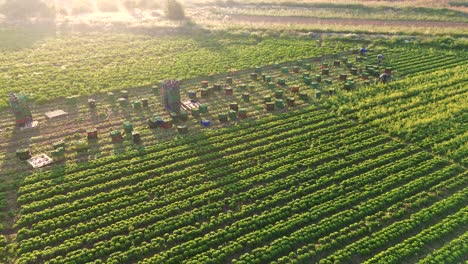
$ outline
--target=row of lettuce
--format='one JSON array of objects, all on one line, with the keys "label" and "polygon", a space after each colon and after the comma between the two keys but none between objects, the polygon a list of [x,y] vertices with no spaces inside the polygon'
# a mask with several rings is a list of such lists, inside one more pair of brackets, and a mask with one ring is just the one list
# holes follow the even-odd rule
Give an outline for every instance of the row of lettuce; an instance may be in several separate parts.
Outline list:
[{"label": "row of lettuce", "polygon": [[[20,190],[21,217],[18,222],[19,263],[49,262],[54,263],[125,263],[141,261],[147,263],[213,262],[262,263],[272,261],[280,263],[297,258],[305,263],[316,258],[345,259],[358,249],[365,259],[380,258],[378,254],[386,243],[363,244],[362,238],[379,234],[392,243],[405,243],[405,235],[387,238],[389,230],[396,226],[412,228],[418,233],[426,227],[412,223],[415,211],[436,227],[438,216],[443,219],[438,223],[452,223],[451,213],[459,210],[466,201],[466,175],[460,167],[434,157],[417,147],[398,142],[374,131],[370,125],[358,124],[324,110],[309,107],[303,109],[261,119],[253,123],[217,130],[148,148],[143,156],[136,152],[120,157],[111,157],[91,163],[36,174],[26,178]],[[441,190],[441,186],[448,186],[443,195],[433,197],[432,192]],[[460,224],[453,223],[445,234],[460,229]],[[408,201],[414,201],[416,205],[410,210],[406,208]],[[342,240],[327,238],[338,235],[341,231]],[[321,253],[314,255],[308,251],[319,249]],[[424,210],[428,206],[432,206],[438,210]],[[414,252],[427,252],[415,248]],[[355,244],[352,248],[344,247]]]},{"label": "row of lettuce", "polygon": [[[181,37],[149,38],[142,36],[114,35],[100,34],[102,35],[89,34],[45,40],[30,49],[2,53],[0,91],[21,91],[32,94],[32,98],[37,102],[46,102],[55,98],[73,95],[92,95],[97,91],[104,92],[150,86],[168,78],[188,79],[193,77],[226,72],[232,69],[243,69],[272,64],[272,63],[290,61],[306,57],[313,57],[336,53],[346,50],[358,48],[359,43],[339,40],[325,40],[318,45],[313,41],[302,38],[276,39],[270,38],[256,39],[258,38],[223,35],[213,35],[209,37]],[[406,54],[420,60],[416,63],[426,63],[427,71],[436,67],[446,67],[459,59],[460,53],[429,49],[400,48],[400,50],[412,50]],[[6,101],[2,101],[1,107],[6,107]]]},{"label": "row of lettuce", "polygon": [[[357,91],[353,94],[339,95],[327,102],[337,108],[340,113],[357,118],[362,122],[374,124],[382,130],[416,144],[437,154],[445,156],[467,166],[468,137],[466,119],[467,108],[465,103],[468,92],[466,84],[468,80],[468,67],[464,64],[445,69],[400,80],[392,83],[387,86],[373,86]],[[420,67],[416,64],[415,68]]]},{"label": "row of lettuce", "polygon": [[[371,263],[394,262],[410,258],[428,263],[447,255],[448,249],[455,248],[458,253],[450,258],[450,263],[457,263],[466,251],[459,233],[466,224],[465,214],[467,174],[462,168],[430,155],[418,147],[397,142],[375,132],[373,126],[450,158],[466,166],[466,129],[463,99],[466,95],[466,59],[455,54],[426,53],[423,59],[416,59],[412,50],[402,50],[399,57],[390,61],[399,74],[412,77],[394,82],[387,86],[371,86],[348,92],[339,92],[337,97],[323,102],[346,116],[355,117],[367,124],[357,124],[328,112],[311,108],[263,118],[251,124],[241,124],[228,129],[214,130],[151,147],[146,150],[65,167],[27,177],[21,187],[18,200],[21,206],[21,216],[18,222],[19,262],[83,263],[92,261],[109,263],[144,262],[150,263],[215,262],[259,263],[270,262],[285,263],[294,259],[302,263],[319,262],[324,263],[347,262],[357,259]],[[440,246],[431,255],[426,247],[407,248],[412,244]],[[442,247],[434,242],[446,236],[454,238]],[[405,236],[407,231],[418,235]]]},{"label": "row of lettuce", "polygon": [[60,97],[74,95],[90,95],[98,91],[103,92],[149,86],[157,83],[161,80],[170,78],[187,79],[193,77],[225,72],[231,69],[243,69],[263,65],[340,52],[351,48],[353,44],[327,41],[320,46],[305,39],[257,39],[249,37],[212,36],[208,37],[181,37],[150,38],[124,35],[110,36],[104,35],[79,36],[77,44],[65,39],[48,40],[41,46],[26,50],[5,54],[5,64],[0,75],[0,91],[22,91],[33,94],[34,101],[43,102]]}]

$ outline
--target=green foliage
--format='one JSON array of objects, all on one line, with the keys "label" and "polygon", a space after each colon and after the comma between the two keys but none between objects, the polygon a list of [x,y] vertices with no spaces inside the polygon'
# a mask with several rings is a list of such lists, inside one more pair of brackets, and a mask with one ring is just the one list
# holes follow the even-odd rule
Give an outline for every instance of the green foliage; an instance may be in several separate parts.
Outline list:
[{"label": "green foliage", "polygon": [[[454,237],[467,228],[468,176],[465,168],[431,154],[427,150],[443,154],[466,165],[465,86],[467,76],[466,53],[435,49],[416,48],[396,39],[392,44],[380,42],[369,48],[375,53],[364,58],[373,70],[378,52],[385,55],[384,65],[377,69],[392,67],[396,81],[386,85],[371,85],[348,92],[337,88],[335,96],[326,96],[323,82],[315,87],[303,85],[302,73],[314,76],[319,72],[318,66],[299,74],[266,67],[261,72],[281,74],[287,85],[298,82],[303,93],[310,95],[317,89],[322,89],[324,95],[321,100],[311,99],[312,105],[282,113],[276,112],[263,118],[193,134],[118,155],[110,155],[84,164],[68,164],[57,169],[30,174],[22,181],[18,194],[20,217],[17,223],[18,263],[138,263],[349,263],[355,260],[383,263],[398,263],[424,257],[426,262],[441,260],[455,263],[466,255],[465,234],[441,247],[443,239]],[[354,42],[324,41],[320,47],[307,39],[282,39],[251,36],[208,35],[195,38],[174,37],[155,42],[144,37],[131,39],[134,50],[129,50],[127,34],[123,41],[119,37],[75,39],[81,41],[77,47],[60,43],[61,53],[48,53],[47,46],[31,54],[29,59],[41,61],[53,55],[61,58],[45,66],[24,60],[5,71],[7,76],[22,77],[26,80],[9,79],[1,84],[18,88],[34,82],[33,88],[54,97],[53,88],[63,95],[63,87],[74,87],[79,92],[93,92],[104,83],[111,89],[141,85],[166,77],[188,77],[236,68],[245,69],[277,60],[302,65],[304,57],[334,53],[357,46]],[[233,88],[251,89],[234,76]],[[250,89],[252,102],[261,101],[262,95]],[[25,53],[19,53],[1,58],[5,64]],[[227,111],[210,105],[210,116]],[[328,65],[333,74],[350,69]],[[275,86],[283,98],[290,89]],[[455,45],[450,39],[440,39],[440,45]],[[404,139],[412,144],[393,139],[381,131]],[[98,70],[111,64],[106,75]],[[221,98],[225,101],[234,102],[240,97]],[[56,72],[69,71],[62,80]],[[441,248],[428,255],[434,246]],[[266,85],[253,80],[252,85]],[[106,56],[90,56],[103,52]]]},{"label": "green foliage", "polygon": [[441,247],[435,250],[425,257],[418,263],[425,264],[450,263],[462,263],[463,258],[468,255],[468,232],[465,232],[458,237]]},{"label": "green foliage", "polygon": [[176,0],[166,0],[165,11],[166,17],[171,20],[181,20],[185,19],[185,12],[183,6]]},{"label": "green foliage", "polygon": [[[41,172],[29,176],[24,180],[19,192],[21,216],[18,222],[19,263],[54,262],[69,263],[101,259],[108,263],[125,263],[142,261],[146,263],[180,263],[182,258],[191,263],[227,263],[231,258],[248,263],[294,262],[299,258],[306,263],[314,263],[314,254],[334,254],[329,259],[344,263],[352,256],[358,255],[364,258],[388,256],[376,254],[389,245],[399,244],[409,232],[418,240],[422,230],[429,226],[429,233],[435,239],[462,229],[468,219],[459,217],[466,213],[465,207],[468,197],[461,189],[466,183],[466,175],[462,168],[433,157],[420,148],[392,140],[374,130],[371,125],[363,125],[338,116],[327,109],[320,110],[313,106],[277,115],[272,115],[252,122],[199,134],[149,147],[143,152],[133,151],[124,155],[108,157],[78,166],[67,166],[61,173]],[[406,247],[413,253],[424,252],[424,247]],[[398,257],[398,248],[387,251]],[[425,244],[430,244],[429,238],[423,237]],[[84,242],[92,246],[83,248]],[[57,241],[74,241],[66,244]],[[441,218],[442,224],[434,225]],[[365,243],[371,238],[374,243]]]},{"label": "green foliage", "polygon": [[[395,57],[389,61],[394,69],[398,69],[399,74],[406,75],[411,75],[411,77],[388,84],[383,92],[380,86],[371,86],[366,89],[357,91],[343,98],[331,99],[340,110],[342,114],[353,116],[363,122],[370,122],[392,135],[400,137],[426,148],[430,149],[437,154],[447,156],[465,166],[468,165],[468,160],[466,156],[467,147],[466,140],[466,128],[464,124],[465,112],[464,102],[467,95],[466,89],[467,67],[463,64],[466,59],[464,53],[444,53],[439,50],[429,50],[425,52],[415,49],[409,49],[405,51],[400,50],[395,53],[387,52],[386,56]],[[415,54],[419,54],[417,60],[409,64],[404,61],[414,58]]]},{"label": "green foliage", "polygon": [[[7,247],[7,242],[5,237],[3,234],[4,228],[2,224],[0,222],[0,262],[5,263],[6,263],[6,259],[7,251],[6,253]],[[3,211],[6,204],[5,203],[5,199],[4,195],[3,190],[0,190],[0,209]]]},{"label": "green foliage", "polygon": [[[6,106],[5,95],[9,90],[18,90],[34,95],[33,99],[37,98],[50,99],[78,94],[82,95],[138,87],[150,86],[162,79],[176,78],[183,79],[214,73],[225,72],[231,68],[239,69],[292,60],[306,56],[317,56],[338,51],[342,48],[349,48],[353,44],[334,41],[324,42],[322,47],[313,46],[308,39],[278,39],[273,37],[263,38],[226,34],[218,35],[208,34],[195,37],[185,36],[167,36],[163,38],[149,38],[144,36],[130,35],[88,34],[67,36],[40,41],[31,49],[19,50],[15,52],[4,52],[0,58],[0,63],[5,66],[9,65],[2,74],[4,78],[0,78],[0,108]],[[132,45],[128,46],[130,40]],[[144,53],[139,52],[144,49]],[[122,76],[123,71],[126,75]]]},{"label": "green foliage", "polygon": [[455,43],[455,39],[452,37],[440,37],[436,39],[436,41],[439,45],[443,47],[447,47],[449,48],[453,47]]},{"label": "green foliage", "polygon": [[[455,38],[451,36],[442,36],[438,37],[421,38],[407,37],[393,37],[390,39],[378,39],[368,42],[375,46],[384,45],[397,45],[413,47],[428,47],[452,51],[456,50],[461,51],[468,49],[468,40],[461,38]],[[340,38],[336,38],[342,41],[345,41]]]},{"label": "green foliage", "polygon": [[[3,263],[8,263],[6,262],[7,256],[7,242],[3,234],[0,234],[0,261]],[[4,231],[3,230],[0,223],[0,231]]]},{"label": "green foliage", "polygon": [[5,204],[5,197],[3,192],[9,188],[8,184],[2,183],[0,185],[0,210]]},{"label": "green foliage", "polygon": [[54,10],[41,0],[7,0],[0,8],[0,13],[3,13],[8,19],[15,20],[24,20],[35,17],[48,18],[54,18]]}]

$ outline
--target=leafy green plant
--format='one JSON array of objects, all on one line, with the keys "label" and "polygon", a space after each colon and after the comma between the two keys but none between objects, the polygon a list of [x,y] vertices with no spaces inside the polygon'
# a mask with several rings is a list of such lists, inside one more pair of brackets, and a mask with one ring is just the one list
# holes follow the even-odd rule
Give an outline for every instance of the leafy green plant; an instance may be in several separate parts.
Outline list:
[{"label": "leafy green plant", "polygon": [[[350,254],[360,254],[367,258],[372,257],[372,249],[380,246],[385,239],[393,243],[404,236],[398,230],[418,230],[426,225],[411,224],[414,218],[391,224],[411,215],[408,211],[394,212],[412,203],[418,211],[415,223],[429,224],[440,217],[451,223],[452,217],[443,217],[466,204],[467,196],[456,190],[467,183],[461,168],[431,155],[418,147],[391,140],[373,129],[371,124],[359,124],[338,116],[330,111],[308,107],[278,115],[272,115],[253,122],[178,139],[146,148],[144,152],[134,151],[118,156],[110,156],[85,164],[68,166],[61,171],[37,173],[26,178],[19,192],[21,216],[18,222],[19,262],[35,262],[39,259],[52,262],[89,262],[99,258],[107,263],[141,261],[145,263],[179,262],[183,259],[190,263],[202,263],[208,260],[221,263],[234,256],[234,262],[282,262],[298,258],[313,261],[314,257],[307,252],[315,250],[330,254],[349,244],[348,248],[333,257],[345,261]],[[441,190],[455,194],[445,201],[442,196],[432,199],[430,193]],[[358,240],[361,236],[375,234],[379,236],[374,243],[368,245]],[[338,237],[339,232],[349,239],[339,244],[344,238]],[[324,247],[316,248],[317,239]],[[299,251],[305,244],[310,250]],[[453,230],[459,229],[460,225],[453,225]],[[346,228],[357,231],[347,233]],[[93,246],[83,248],[83,243]]]}]

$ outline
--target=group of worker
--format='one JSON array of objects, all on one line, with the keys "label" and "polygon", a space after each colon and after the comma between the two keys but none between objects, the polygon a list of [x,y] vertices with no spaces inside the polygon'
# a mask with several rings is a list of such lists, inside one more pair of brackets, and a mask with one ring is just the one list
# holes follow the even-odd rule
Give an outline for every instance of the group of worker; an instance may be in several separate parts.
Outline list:
[{"label": "group of worker", "polygon": [[[386,83],[390,81],[391,75],[387,73],[384,73],[379,76],[379,81],[382,83]],[[366,47],[362,47],[360,50],[360,52],[362,56],[366,56],[369,51]],[[377,58],[379,67],[382,63],[384,59],[384,55],[380,54],[377,55]]]}]

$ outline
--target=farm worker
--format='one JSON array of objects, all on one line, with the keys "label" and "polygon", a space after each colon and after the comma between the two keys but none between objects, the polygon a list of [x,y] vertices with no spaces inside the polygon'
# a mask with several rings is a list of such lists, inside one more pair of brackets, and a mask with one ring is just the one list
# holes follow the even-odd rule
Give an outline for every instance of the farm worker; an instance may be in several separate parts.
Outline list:
[{"label": "farm worker", "polygon": [[365,54],[369,51],[364,47],[363,46],[360,50],[361,55],[367,55]]},{"label": "farm worker", "polygon": [[391,75],[386,73],[384,73],[379,76],[379,80],[380,82],[385,84],[386,83],[390,80]]},{"label": "farm worker", "polygon": [[378,54],[377,59],[378,59],[378,63],[379,65],[383,62],[384,56],[382,54]]}]

